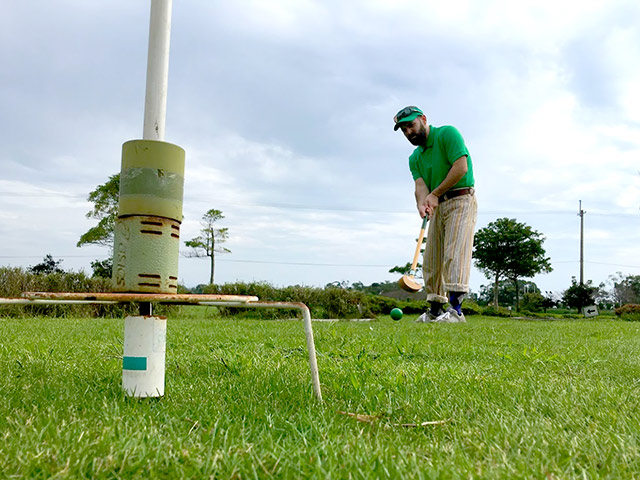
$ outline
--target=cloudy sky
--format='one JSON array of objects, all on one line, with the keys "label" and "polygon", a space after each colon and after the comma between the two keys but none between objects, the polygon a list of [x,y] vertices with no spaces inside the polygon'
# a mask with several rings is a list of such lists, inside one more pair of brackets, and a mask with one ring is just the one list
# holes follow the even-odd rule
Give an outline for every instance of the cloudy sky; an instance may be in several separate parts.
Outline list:
[{"label": "cloudy sky", "polygon": [[[561,291],[579,274],[580,199],[585,211],[585,278],[600,283],[616,272],[640,276],[640,4],[635,0],[484,0],[421,1],[417,0],[246,0],[242,1],[182,0],[174,1],[166,130],[166,140],[187,150],[182,240],[198,235],[200,217],[211,207],[225,212],[220,227],[229,227],[228,255],[218,257],[215,282],[266,281],[276,285],[322,285],[334,281],[373,283],[398,278],[388,268],[411,261],[420,225],[407,158],[413,147],[393,128],[392,116],[408,103],[423,107],[431,125],[455,124],[464,136],[473,159],[479,205],[478,229],[501,217],[516,218],[542,233],[554,272],[533,278],[542,290]],[[67,269],[90,271],[89,262],[109,254],[103,247],[75,247],[80,235],[95,223],[84,216],[90,209],[86,194],[120,170],[122,142],[142,137],[150,1],[10,0],[3,4],[0,26],[0,265],[30,266],[50,252]],[[206,259],[180,258],[180,281],[190,287],[209,280]],[[476,291],[489,281],[474,268],[471,287]]]}]

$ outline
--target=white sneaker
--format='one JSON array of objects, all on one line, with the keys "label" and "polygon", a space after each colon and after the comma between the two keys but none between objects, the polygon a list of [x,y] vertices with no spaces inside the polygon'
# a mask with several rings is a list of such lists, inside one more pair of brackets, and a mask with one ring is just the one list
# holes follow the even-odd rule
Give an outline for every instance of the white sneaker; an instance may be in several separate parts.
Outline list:
[{"label": "white sneaker", "polygon": [[451,316],[449,311],[447,311],[438,316],[434,321],[434,322],[443,323],[454,323],[454,321]]},{"label": "white sneaker", "polygon": [[450,322],[450,316],[449,312],[444,312],[437,316],[434,315],[429,311],[422,314],[416,321],[416,323],[426,323],[439,322],[446,323]]},{"label": "white sneaker", "polygon": [[448,314],[450,319],[449,322],[452,323],[466,323],[466,321],[465,317],[463,313],[458,314],[458,312],[453,308],[449,308],[446,313],[447,314]]}]

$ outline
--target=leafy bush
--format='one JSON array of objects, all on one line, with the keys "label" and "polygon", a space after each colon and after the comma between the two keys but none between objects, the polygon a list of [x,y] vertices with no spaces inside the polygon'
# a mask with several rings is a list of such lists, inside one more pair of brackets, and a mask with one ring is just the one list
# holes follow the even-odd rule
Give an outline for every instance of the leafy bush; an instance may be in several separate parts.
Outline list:
[{"label": "leafy bush", "polygon": [[[110,279],[89,277],[83,272],[58,272],[46,274],[38,274],[15,267],[0,267],[0,297],[7,298],[20,298],[24,292],[69,292],[73,293],[88,292],[112,292],[112,283]],[[58,317],[67,316],[108,317],[121,318],[128,315],[137,314],[137,306],[133,304],[118,304],[110,305],[96,304],[76,305],[60,304],[58,305],[0,305],[0,316],[10,316],[14,317],[29,316],[49,316]],[[176,307],[168,306],[158,306],[155,312],[159,315],[165,315]]]},{"label": "leafy bush", "polygon": [[525,311],[534,312],[540,312],[544,309],[546,304],[545,299],[541,293],[537,292],[528,292],[524,294],[524,295],[520,304],[520,309]]},{"label": "leafy bush", "polygon": [[640,321],[640,304],[626,304],[615,309],[615,315],[619,317],[623,320],[630,321]]},{"label": "leafy bush", "polygon": [[379,295],[368,295],[366,299],[366,304],[369,310],[375,315],[380,315],[387,314],[394,308],[402,308],[404,313],[408,313],[404,307],[404,302],[398,300],[393,298]]},{"label": "leafy bush", "polygon": [[516,315],[528,318],[551,319],[560,319],[577,318],[581,318],[580,316],[573,314],[575,316],[571,317],[568,315],[558,315],[551,313],[546,313],[538,311],[520,310]]},{"label": "leafy bush", "polygon": [[[356,318],[373,315],[366,303],[366,294],[360,291],[329,286],[323,289],[315,287],[293,286],[278,288],[264,282],[256,283],[238,283],[215,285],[209,285],[202,287],[202,292],[208,294],[246,295],[257,296],[261,301],[296,302],[303,303],[309,307],[313,318]],[[278,318],[282,316],[282,310],[276,309],[245,309],[233,307],[225,307],[220,309],[221,315],[239,315],[252,318]],[[297,317],[301,315],[296,312]]]},{"label": "leafy bush", "polygon": [[9,267],[0,267],[0,296],[5,297],[20,297],[23,292],[45,291],[46,292],[105,292],[110,291],[112,285],[110,280],[97,278],[90,278],[83,272],[59,272],[47,274],[36,274],[25,271],[21,268]]},{"label": "leafy bush", "polygon": [[498,307],[496,310],[493,306],[488,306],[490,307],[485,308],[483,312],[482,313],[483,315],[500,317],[510,317],[512,316],[511,311],[506,308],[502,307]]},{"label": "leafy bush", "polygon": [[417,301],[419,300],[408,300],[401,303],[400,307],[403,311],[403,313],[408,314],[421,314],[425,312],[428,308],[428,304],[423,300]]},{"label": "leafy bush", "polygon": [[469,299],[465,299],[462,304],[462,309],[465,316],[479,315],[482,314],[483,309],[474,301]]},{"label": "leafy bush", "polygon": [[361,317],[363,312],[362,305],[364,302],[365,294],[361,292],[332,287],[323,289],[319,304],[324,308],[326,317],[331,318],[356,318]]}]

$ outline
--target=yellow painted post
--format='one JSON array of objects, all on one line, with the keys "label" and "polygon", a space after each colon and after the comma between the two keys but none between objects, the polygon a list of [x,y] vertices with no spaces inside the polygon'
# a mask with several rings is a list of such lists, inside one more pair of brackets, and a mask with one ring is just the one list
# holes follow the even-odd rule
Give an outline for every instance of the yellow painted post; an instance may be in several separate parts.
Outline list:
[{"label": "yellow painted post", "polygon": [[113,284],[115,292],[150,293],[177,293],[179,252],[183,197],[185,153],[183,149],[170,143],[150,140],[135,140],[124,143],[123,148],[120,191],[119,212],[115,228],[113,274]]}]

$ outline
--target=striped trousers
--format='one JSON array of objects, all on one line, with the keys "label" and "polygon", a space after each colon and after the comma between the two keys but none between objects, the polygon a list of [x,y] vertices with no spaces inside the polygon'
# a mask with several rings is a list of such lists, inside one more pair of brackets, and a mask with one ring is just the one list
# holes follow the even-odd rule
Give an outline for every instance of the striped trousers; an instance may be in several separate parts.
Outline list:
[{"label": "striped trousers", "polygon": [[430,219],[423,259],[423,275],[427,301],[433,301],[446,304],[449,300],[446,294],[450,292],[468,292],[475,227],[477,216],[477,203],[475,195],[463,195],[452,198],[440,203]]}]

